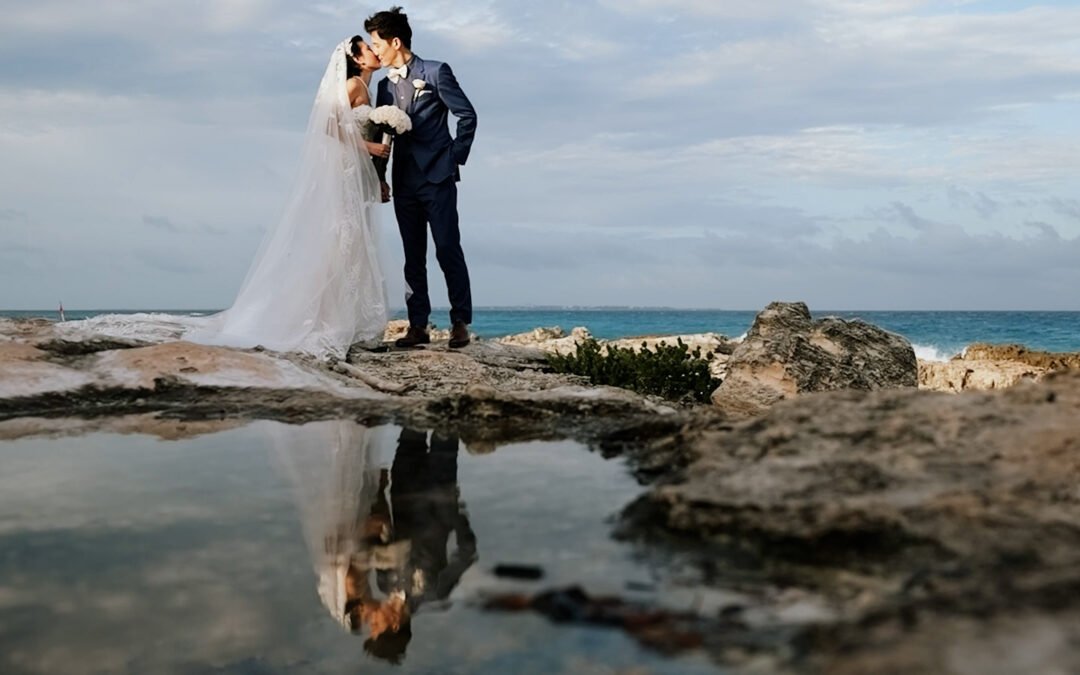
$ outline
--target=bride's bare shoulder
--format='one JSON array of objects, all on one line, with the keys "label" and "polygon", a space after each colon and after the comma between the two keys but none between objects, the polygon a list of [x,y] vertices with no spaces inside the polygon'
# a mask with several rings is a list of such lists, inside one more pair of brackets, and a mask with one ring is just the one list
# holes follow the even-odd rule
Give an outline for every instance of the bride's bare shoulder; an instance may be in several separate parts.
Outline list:
[{"label": "bride's bare shoulder", "polygon": [[353,77],[346,80],[347,93],[351,106],[356,107],[370,103],[370,94],[367,87],[361,78],[357,77]]}]

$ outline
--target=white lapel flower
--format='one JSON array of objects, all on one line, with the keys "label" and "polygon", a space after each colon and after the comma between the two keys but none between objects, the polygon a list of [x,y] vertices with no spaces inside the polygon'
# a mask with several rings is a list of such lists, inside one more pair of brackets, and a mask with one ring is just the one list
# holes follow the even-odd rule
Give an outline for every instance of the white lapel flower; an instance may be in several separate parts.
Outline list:
[{"label": "white lapel flower", "polygon": [[414,79],[412,82],[415,90],[413,100],[416,101],[421,95],[425,90],[427,83],[422,79]]}]

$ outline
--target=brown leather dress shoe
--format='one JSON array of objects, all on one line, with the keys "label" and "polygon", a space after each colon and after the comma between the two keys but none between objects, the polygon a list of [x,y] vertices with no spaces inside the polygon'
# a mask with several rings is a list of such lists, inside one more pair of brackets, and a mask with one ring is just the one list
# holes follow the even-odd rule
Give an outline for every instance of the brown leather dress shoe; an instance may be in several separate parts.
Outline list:
[{"label": "brown leather dress shoe", "polygon": [[455,322],[452,327],[450,334],[449,347],[455,349],[461,348],[469,344],[471,340],[470,337],[467,324],[460,322]]},{"label": "brown leather dress shoe", "polygon": [[418,346],[422,344],[429,344],[431,340],[427,331],[422,328],[414,326],[410,326],[405,336],[396,340],[394,345],[400,348],[410,348]]}]

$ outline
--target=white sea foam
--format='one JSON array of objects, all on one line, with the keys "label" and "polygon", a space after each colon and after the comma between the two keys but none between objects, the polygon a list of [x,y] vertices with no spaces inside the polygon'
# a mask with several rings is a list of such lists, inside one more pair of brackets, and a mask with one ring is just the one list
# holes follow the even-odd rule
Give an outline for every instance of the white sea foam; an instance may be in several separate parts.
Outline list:
[{"label": "white sea foam", "polygon": [[930,345],[913,344],[913,346],[917,359],[924,361],[945,362],[951,359],[953,355],[944,352],[936,346]]}]

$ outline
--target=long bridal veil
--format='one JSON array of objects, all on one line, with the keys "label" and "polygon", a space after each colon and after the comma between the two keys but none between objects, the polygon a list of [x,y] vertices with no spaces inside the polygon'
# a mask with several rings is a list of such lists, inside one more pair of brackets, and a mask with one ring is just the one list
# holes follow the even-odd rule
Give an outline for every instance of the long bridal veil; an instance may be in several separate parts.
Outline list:
[{"label": "long bridal veil", "polygon": [[183,339],[203,344],[243,347],[261,346],[276,351],[299,351],[312,354],[344,356],[351,343],[381,339],[388,320],[388,302],[378,254],[375,209],[380,203],[380,184],[346,91],[349,39],[336,47],[320,83],[308,123],[297,175],[279,222],[266,234],[230,309],[205,318],[155,314],[107,315],[61,325],[67,333],[93,333],[154,340]]}]

